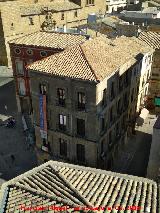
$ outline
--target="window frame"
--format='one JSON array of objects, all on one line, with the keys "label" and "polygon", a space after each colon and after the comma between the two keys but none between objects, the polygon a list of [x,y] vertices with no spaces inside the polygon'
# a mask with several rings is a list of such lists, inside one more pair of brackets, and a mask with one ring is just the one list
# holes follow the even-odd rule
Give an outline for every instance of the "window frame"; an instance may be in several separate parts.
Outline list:
[{"label": "window frame", "polygon": [[77,94],[78,98],[77,96],[78,100],[78,109],[81,110],[85,110],[86,104],[86,96],[84,92],[78,92]]},{"label": "window frame", "polygon": [[61,20],[64,20],[65,19],[64,12],[62,12],[61,15]]},{"label": "window frame", "polygon": [[62,114],[59,114],[59,129],[65,131],[66,131],[67,123],[67,116]]},{"label": "window frame", "polygon": [[[16,60],[15,62],[16,74],[19,75],[24,75],[25,74],[24,69],[24,64],[22,60]],[[23,69],[19,69],[19,66],[23,66],[21,68]],[[19,64],[19,65],[18,66],[18,64]],[[19,71],[20,70],[22,71]]]},{"label": "window frame", "polygon": [[42,95],[47,95],[47,85],[44,83],[40,83],[39,86],[39,93]]},{"label": "window frame", "polygon": [[[47,57],[48,55],[46,51],[40,51],[40,56],[43,57]],[[45,53],[45,55],[42,54]]]},{"label": "window frame", "polygon": [[61,138],[59,138],[59,153],[61,157],[67,158],[67,140],[65,140]]},{"label": "window frame", "polygon": [[[76,119],[77,127],[77,135],[81,137],[85,137],[86,132],[85,125],[85,120],[83,119],[78,118]],[[80,123],[83,121],[83,124]]]},{"label": "window frame", "polygon": [[77,161],[81,163],[85,163],[86,159],[85,152],[85,145],[81,144],[76,144],[76,153]]},{"label": "window frame", "polygon": [[65,106],[65,89],[61,88],[57,88],[58,104],[61,106]]}]

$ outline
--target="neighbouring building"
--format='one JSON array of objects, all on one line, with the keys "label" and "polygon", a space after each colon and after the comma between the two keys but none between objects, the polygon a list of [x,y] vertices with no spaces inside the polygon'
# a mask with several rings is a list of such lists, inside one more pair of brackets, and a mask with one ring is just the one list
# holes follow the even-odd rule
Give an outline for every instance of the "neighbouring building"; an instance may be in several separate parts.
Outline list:
[{"label": "neighbouring building", "polygon": [[137,19],[141,18],[146,20],[149,19],[156,19],[158,18],[159,20],[160,16],[160,9],[159,11],[157,7],[149,7],[147,8],[142,9],[144,10],[138,11],[126,11],[128,10],[123,11],[123,15],[126,17],[133,18],[137,18]]},{"label": "neighbouring building", "polygon": [[80,35],[76,35],[64,33],[52,32],[37,32],[22,36],[9,42],[10,48],[12,65],[14,78],[15,78],[16,90],[16,97],[17,101],[18,111],[23,113],[26,112],[28,113],[32,111],[32,106],[30,92],[30,79],[28,73],[29,72],[25,69],[26,65],[38,60],[42,59],[46,57],[62,51],[67,48],[71,46],[85,42],[86,38],[85,36]]},{"label": "neighbouring building", "polygon": [[160,33],[152,32],[141,32],[139,36],[139,39],[143,41],[148,45],[154,48],[155,50],[153,55],[151,71],[151,75],[149,81],[149,88],[148,93],[146,96],[146,105],[156,113],[160,113]]},{"label": "neighbouring building", "polygon": [[56,212],[115,212],[120,213],[124,211],[137,213],[141,212],[150,213],[159,213],[159,187],[157,183],[150,179],[123,174],[86,167],[53,161],[50,161],[25,173],[3,184],[0,193],[0,213],[15,212],[23,212],[30,213],[34,211],[49,212],[47,213]]},{"label": "neighbouring building", "polygon": [[151,147],[150,152],[149,161],[147,171],[147,177],[151,179],[153,179],[157,181],[159,180],[160,176],[160,142],[159,144],[160,140],[160,116],[159,116],[156,121],[153,127],[153,131]]},{"label": "neighbouring building", "polygon": [[102,37],[98,37],[79,45],[77,45],[62,52],[36,62],[28,66],[28,70],[31,82],[31,90],[33,113],[35,127],[37,155],[40,163],[47,159],[58,159],[91,166],[96,167],[111,168],[117,153],[119,149],[123,149],[124,142],[126,142],[128,137],[134,130],[137,102],[141,72],[147,72],[149,66],[148,61],[152,54],[153,49],[148,46],[143,44],[138,38],[132,38],[122,37],[112,40]]},{"label": "neighbouring building", "polygon": [[[87,24],[88,14],[92,13],[101,14],[105,14],[105,0],[75,0],[71,1],[65,0],[59,0],[51,1],[46,1],[29,1],[16,1],[0,2],[0,44],[1,48],[0,55],[0,65],[11,65],[10,57],[10,53],[8,43],[8,41],[13,40],[13,39],[23,35],[41,30],[41,29],[46,30],[46,29],[51,30],[55,29],[64,30],[64,31],[69,28],[76,27],[82,24]],[[12,8],[12,10],[9,9]]]},{"label": "neighbouring building", "polygon": [[127,0],[106,0],[106,12],[109,13],[120,11],[122,11],[125,7],[127,4]]}]

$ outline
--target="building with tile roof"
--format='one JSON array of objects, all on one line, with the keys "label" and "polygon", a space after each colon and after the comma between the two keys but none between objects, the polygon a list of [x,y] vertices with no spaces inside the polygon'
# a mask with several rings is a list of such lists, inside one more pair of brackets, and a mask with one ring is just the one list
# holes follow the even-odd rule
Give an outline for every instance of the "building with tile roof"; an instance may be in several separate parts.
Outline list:
[{"label": "building with tile roof", "polygon": [[[35,123],[36,145],[37,155],[40,163],[47,159],[60,159],[64,161],[96,167],[111,168],[117,153],[119,149],[123,149],[124,144],[127,140],[128,136],[134,131],[135,113],[137,106],[137,102],[139,86],[141,82],[141,75],[150,76],[151,61],[149,59],[152,55],[153,49],[147,46],[137,38],[133,38],[121,37],[113,40],[101,36],[72,47],[67,49],[62,52],[30,64],[27,68],[29,72],[31,83],[31,92],[34,122]],[[145,80],[142,89],[148,87]],[[45,106],[42,110],[42,101]]]},{"label": "building with tile roof", "polygon": [[116,212],[121,212],[120,207],[127,211],[131,211],[131,208],[135,208],[133,212],[143,212],[158,213],[158,188],[156,182],[148,179],[124,174],[120,174],[107,171],[101,170],[53,161],[50,161],[25,173],[3,184],[1,190],[0,208],[1,213],[18,212],[33,212],[33,208],[43,208],[44,212],[52,212],[58,208],[61,213],[65,210],[61,208],[68,208],[66,212],[89,212],[97,212],[96,208],[101,207],[101,212],[109,211]]},{"label": "building with tile roof", "polygon": [[159,61],[160,55],[160,33],[148,31],[149,32],[141,32],[138,38],[149,46],[154,48],[155,50],[153,55],[152,72],[151,79],[150,77],[149,84],[150,84],[149,88],[149,92],[147,97],[146,98],[146,104],[148,107],[149,108],[155,112],[158,113],[160,112],[160,107],[156,106],[155,103],[155,99],[156,97],[160,97],[160,83],[159,85],[160,77],[160,59]]}]

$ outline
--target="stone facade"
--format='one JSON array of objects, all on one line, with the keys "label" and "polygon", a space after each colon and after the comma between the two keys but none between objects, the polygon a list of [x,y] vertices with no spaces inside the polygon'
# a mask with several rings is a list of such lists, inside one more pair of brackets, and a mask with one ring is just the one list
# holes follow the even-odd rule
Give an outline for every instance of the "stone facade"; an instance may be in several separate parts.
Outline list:
[{"label": "stone facade", "polygon": [[156,181],[159,180],[160,170],[160,156],[159,158],[160,154],[160,142],[159,144],[160,136],[160,117],[158,117],[156,122],[153,128],[153,132],[152,139],[151,147],[149,160],[147,172],[147,177],[151,179],[156,180]]},{"label": "stone facade", "polygon": [[[99,1],[100,0],[95,0],[93,4],[87,4],[87,0],[83,0],[78,2],[57,0],[57,2],[41,1],[36,2],[34,1],[20,1],[6,2],[0,3],[0,44],[1,48],[0,55],[0,65],[11,65],[10,57],[10,53],[8,43],[11,40],[22,35],[37,31],[41,29],[46,26],[46,23],[52,23],[52,28],[67,28],[76,27],[79,25],[87,23],[88,14],[93,13],[100,13],[105,14],[105,0]],[[13,14],[9,15],[10,8],[12,8],[12,13]]]}]

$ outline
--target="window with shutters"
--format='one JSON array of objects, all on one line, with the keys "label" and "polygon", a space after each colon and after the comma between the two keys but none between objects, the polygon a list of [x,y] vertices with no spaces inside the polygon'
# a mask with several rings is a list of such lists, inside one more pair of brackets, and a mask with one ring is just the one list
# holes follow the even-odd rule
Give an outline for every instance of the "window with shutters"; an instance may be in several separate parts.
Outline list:
[{"label": "window with shutters", "polygon": [[16,61],[16,74],[20,75],[24,75],[24,72],[23,61]]},{"label": "window with shutters", "polygon": [[45,95],[47,94],[47,86],[45,84],[41,84],[39,85],[40,93],[40,94]]},{"label": "window with shutters", "polygon": [[84,110],[85,108],[86,101],[85,98],[85,93],[81,92],[78,92],[78,109],[80,110]]},{"label": "window with shutters", "polygon": [[58,100],[58,104],[61,106],[65,106],[65,90],[61,88],[58,88],[57,91]]},{"label": "window with shutters", "polygon": [[60,155],[64,157],[67,157],[67,141],[61,138],[59,138],[60,150]]},{"label": "window with shutters", "polygon": [[59,114],[59,129],[65,131],[66,129],[66,115]]},{"label": "window with shutters", "polygon": [[85,136],[85,120],[81,119],[77,119],[77,135],[83,137]]},{"label": "window with shutters", "polygon": [[77,144],[77,161],[80,162],[84,163],[85,161],[85,146],[81,144]]}]

